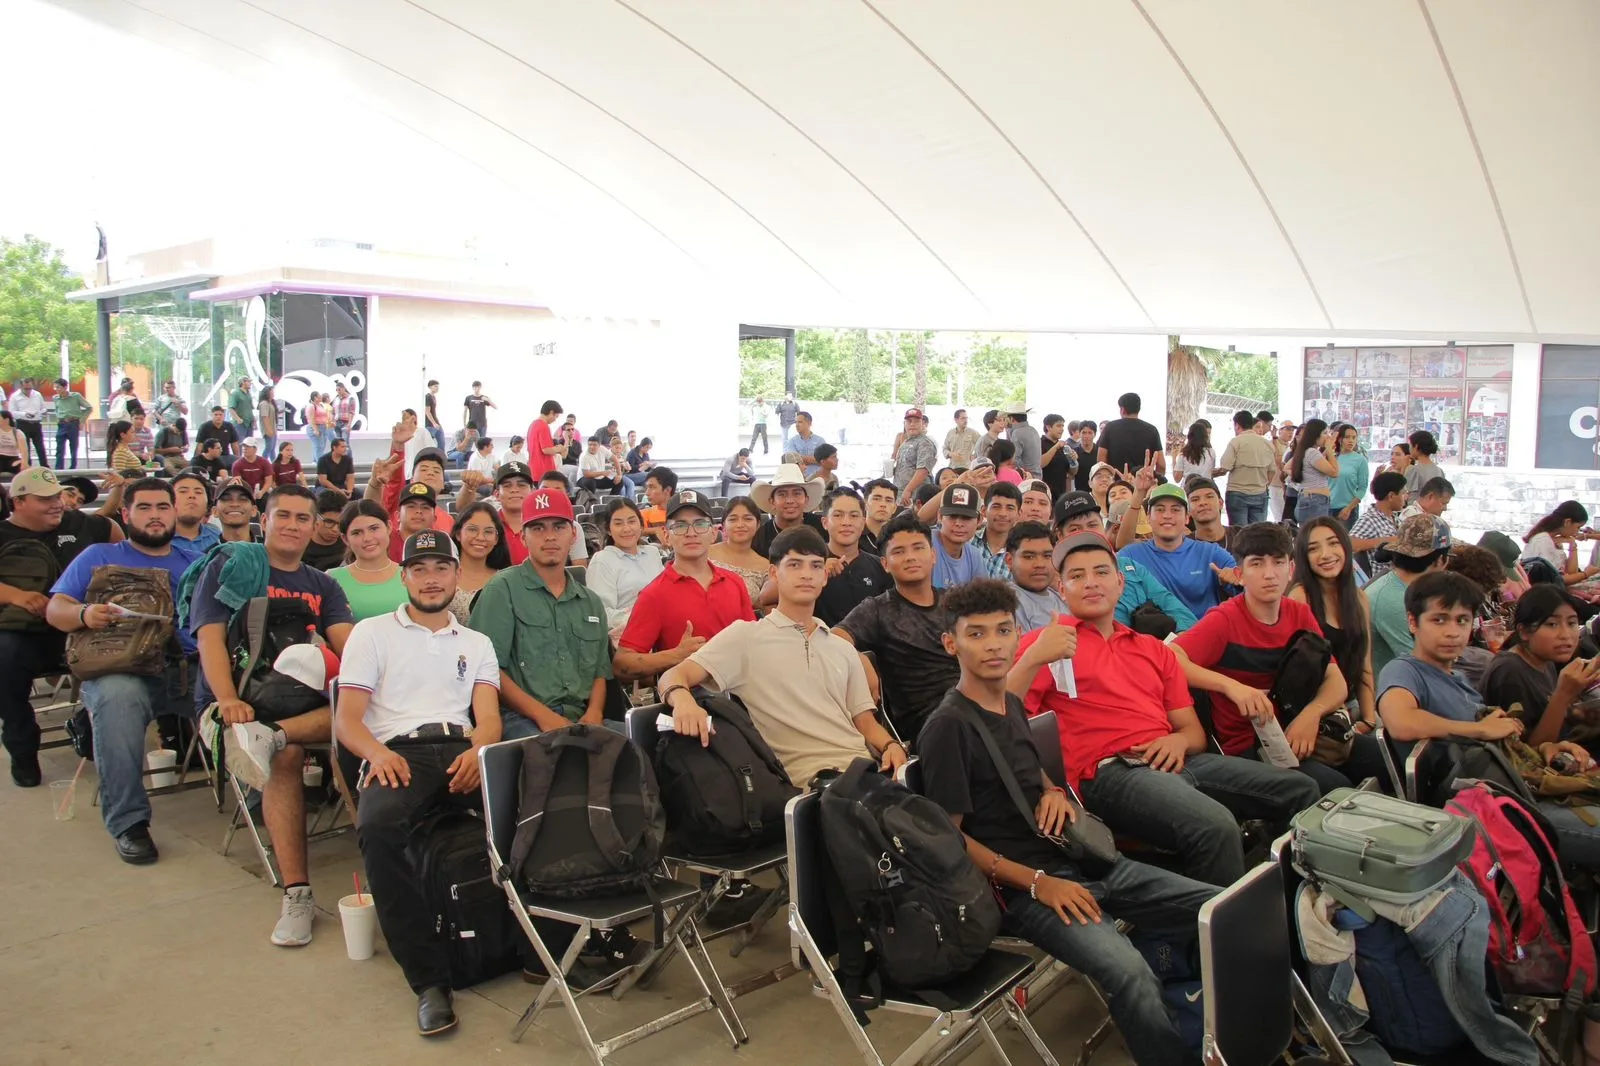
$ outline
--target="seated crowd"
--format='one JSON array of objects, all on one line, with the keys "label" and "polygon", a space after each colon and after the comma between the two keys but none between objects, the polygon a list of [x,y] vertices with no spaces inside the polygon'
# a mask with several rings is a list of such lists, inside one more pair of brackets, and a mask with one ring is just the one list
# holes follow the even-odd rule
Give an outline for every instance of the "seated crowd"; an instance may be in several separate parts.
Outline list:
[{"label": "seated crowd", "polygon": [[[454,487],[441,449],[416,446],[416,416],[403,421],[358,500],[342,439],[318,462],[317,488],[240,473],[219,482],[192,467],[115,482],[96,512],[97,487],[32,466],[13,477],[0,551],[31,543],[51,582],[39,591],[0,581],[0,711],[15,784],[41,782],[29,679],[62,658],[70,634],[117,625],[120,611],[93,598],[95,574],[109,565],[167,572],[176,634],[159,674],[112,674],[84,682],[106,825],[124,862],[157,861],[142,770],[148,724],[197,720],[203,744],[255,789],[286,887],[271,942],[303,946],[314,932],[301,777],[307,746],[333,740],[358,760],[358,837],[386,939],[416,995],[424,1034],[452,1026],[448,974],[406,846],[413,825],[440,806],[478,804],[478,747],[581,723],[621,727],[607,710],[620,682],[653,684],[680,734],[709,736],[696,687],[736,695],[796,786],[865,755],[891,771],[918,756],[927,795],[948,811],[1004,903],[1006,928],[1095,979],[1138,1063],[1191,1062],[1148,964],[1110,919],[1191,937],[1199,905],[1246,871],[1247,822],[1275,835],[1328,791],[1372,781],[1390,791],[1378,727],[1400,755],[1423,738],[1524,739],[1544,758],[1594,767],[1600,664],[1582,623],[1594,612],[1576,552],[1588,512],[1565,503],[1505,555],[1454,544],[1443,516],[1454,490],[1431,463],[1396,463],[1370,479],[1370,503],[1337,494],[1348,437],[1315,419],[1280,441],[1269,413],[1241,412],[1220,460],[1198,430],[1171,459],[1176,482],[1131,393],[1109,426],[1045,417],[1042,437],[1020,407],[986,417],[983,437],[959,423],[961,468],[941,469],[921,411],[909,410],[890,478],[831,488],[827,448],[804,421],[788,448],[802,457],[766,480],[731,462],[719,480],[749,485],[749,494],[715,501],[650,459],[648,437],[624,457],[614,425],[578,449],[574,427],[552,436],[562,405],[547,401],[517,457],[478,448]],[[288,715],[246,702],[229,651],[235,613],[256,597],[298,600],[324,649],[300,680],[321,693],[337,674],[337,698]],[[979,727],[1000,747],[1045,831],[1071,817],[1067,789],[1135,854],[1097,870],[1074,864],[1023,821],[986,755]],[[1600,869],[1600,831],[1581,808],[1547,805],[1566,859]],[[1296,712],[1274,701],[1282,662],[1305,633],[1327,648]],[[1058,716],[1065,781],[1049,780],[1026,724],[1045,711]],[[622,933],[585,949],[597,972],[638,957]],[[571,493],[603,492],[592,557]],[[1424,432],[1411,445],[1424,461],[1438,450]]]}]

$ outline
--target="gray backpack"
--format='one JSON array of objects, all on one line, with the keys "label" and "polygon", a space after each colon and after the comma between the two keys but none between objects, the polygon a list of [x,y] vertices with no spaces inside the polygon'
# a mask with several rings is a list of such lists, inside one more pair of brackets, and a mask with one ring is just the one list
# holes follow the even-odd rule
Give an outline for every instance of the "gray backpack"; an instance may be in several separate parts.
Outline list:
[{"label": "gray backpack", "polygon": [[1333,892],[1340,901],[1360,911],[1368,898],[1402,905],[1417,900],[1441,884],[1471,852],[1475,836],[1472,822],[1440,810],[1372,792],[1340,787],[1294,817],[1291,825],[1294,866],[1305,876]]}]

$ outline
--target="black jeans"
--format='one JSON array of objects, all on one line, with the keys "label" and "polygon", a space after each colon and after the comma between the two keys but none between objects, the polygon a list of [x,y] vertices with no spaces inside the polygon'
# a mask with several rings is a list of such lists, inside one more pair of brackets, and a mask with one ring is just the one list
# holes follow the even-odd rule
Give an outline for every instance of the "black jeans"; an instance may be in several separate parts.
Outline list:
[{"label": "black jeans", "polygon": [[[32,445],[33,450],[37,457],[37,465],[47,467],[49,463],[43,432],[42,423],[36,420],[22,419],[17,419],[14,423],[16,429],[21,432],[28,443]],[[27,456],[23,456],[25,461]]]},{"label": "black jeans", "polygon": [[40,631],[0,631],[0,740],[14,759],[34,757],[39,749],[41,735],[30,697],[33,678],[54,665],[63,670],[65,635],[51,628]]},{"label": "black jeans", "polygon": [[381,930],[414,993],[433,986],[451,986],[449,955],[434,929],[434,914],[408,851],[413,827],[426,815],[443,807],[472,811],[481,807],[481,794],[476,788],[467,793],[449,793],[447,767],[470,746],[467,740],[454,738],[395,744],[393,749],[406,759],[410,769],[410,784],[396,789],[377,783],[360,786],[357,813],[357,834]]}]

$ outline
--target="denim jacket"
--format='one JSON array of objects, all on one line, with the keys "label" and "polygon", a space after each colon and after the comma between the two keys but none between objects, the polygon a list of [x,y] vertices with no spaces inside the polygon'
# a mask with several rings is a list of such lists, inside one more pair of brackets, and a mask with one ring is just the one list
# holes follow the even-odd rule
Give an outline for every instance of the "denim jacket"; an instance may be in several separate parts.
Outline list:
[{"label": "denim jacket", "polygon": [[[1537,1045],[1510,1019],[1497,1013],[1487,991],[1488,909],[1470,881],[1457,870],[1436,891],[1410,905],[1397,905],[1368,900],[1381,917],[1401,929],[1434,982],[1453,1021],[1479,1052],[1493,1061],[1514,1066],[1538,1066]],[[1351,955],[1341,961],[1310,964],[1308,984],[1313,998],[1356,1061],[1364,1066],[1389,1061],[1386,1055],[1375,1057],[1370,1031],[1382,1028],[1381,1019],[1372,1018],[1365,996],[1371,995],[1375,1004],[1390,1008],[1422,990],[1397,986],[1362,989],[1357,976],[1357,932],[1368,924],[1344,908],[1333,912],[1332,926],[1311,931],[1318,945],[1317,958],[1333,957],[1327,949],[1333,938],[1349,937]],[[1323,921],[1324,908],[1303,903],[1297,909],[1301,920]],[[1438,1024],[1428,1030],[1428,1036],[1443,1040],[1451,1034],[1449,1028]],[[1318,891],[1308,884],[1301,889],[1301,894]],[[1387,930],[1372,929],[1371,934],[1381,938]],[[1381,976],[1375,969],[1368,968],[1369,979]],[[1307,944],[1307,931],[1301,930],[1302,945]]]}]

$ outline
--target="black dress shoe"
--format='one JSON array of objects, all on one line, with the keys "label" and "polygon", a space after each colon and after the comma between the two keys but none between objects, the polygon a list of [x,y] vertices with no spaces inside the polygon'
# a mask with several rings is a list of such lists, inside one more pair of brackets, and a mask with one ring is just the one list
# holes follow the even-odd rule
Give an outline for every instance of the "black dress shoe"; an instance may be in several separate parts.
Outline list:
[{"label": "black dress shoe", "polygon": [[116,849],[120,858],[126,863],[137,865],[152,864],[158,860],[159,853],[146,824],[138,823],[115,838]]},{"label": "black dress shoe", "polygon": [[37,754],[29,754],[20,756],[13,755],[11,763],[11,776],[15,786],[27,788],[38,787],[42,782],[42,773],[38,759]]},{"label": "black dress shoe", "polygon": [[418,1010],[417,1017],[419,1033],[424,1036],[432,1036],[448,1031],[456,1026],[458,1019],[453,1009],[451,991],[444,986],[435,986],[424,989],[418,996]]}]

